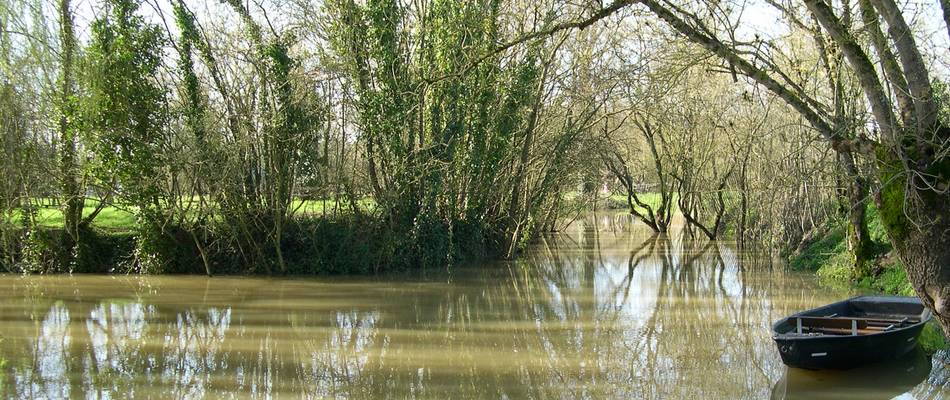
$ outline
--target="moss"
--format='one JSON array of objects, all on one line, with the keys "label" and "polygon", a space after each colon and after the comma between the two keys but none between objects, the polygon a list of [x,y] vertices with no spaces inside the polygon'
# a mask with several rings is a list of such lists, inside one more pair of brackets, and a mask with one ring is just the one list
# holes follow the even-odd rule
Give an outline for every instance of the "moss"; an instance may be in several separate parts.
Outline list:
[{"label": "moss", "polygon": [[876,206],[870,205],[867,210],[866,218],[867,222],[868,232],[873,243],[877,245],[881,245],[885,247],[890,248],[889,238],[888,238],[886,229],[880,217],[880,212]]},{"label": "moss", "polygon": [[879,214],[879,218],[883,225],[889,233],[889,237],[903,237],[907,235],[908,223],[904,210],[905,192],[904,179],[892,175],[890,179],[885,179],[886,184],[880,189]]},{"label": "moss", "polygon": [[[848,237],[854,248],[849,253],[849,264],[853,266],[852,271],[853,278],[859,279],[871,275],[871,261],[876,254],[874,245],[870,240],[866,219],[866,217],[859,228],[860,232],[857,231],[854,225],[850,223],[846,224]],[[859,238],[866,238],[866,240],[859,240]]]}]

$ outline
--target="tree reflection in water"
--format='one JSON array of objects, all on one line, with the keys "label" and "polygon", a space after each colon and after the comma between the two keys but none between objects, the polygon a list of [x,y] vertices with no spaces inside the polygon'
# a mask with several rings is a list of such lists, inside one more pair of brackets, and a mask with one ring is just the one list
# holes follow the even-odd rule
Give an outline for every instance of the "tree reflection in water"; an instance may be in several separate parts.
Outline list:
[{"label": "tree reflection in water", "polygon": [[[828,302],[839,296],[816,288],[809,277],[767,267],[772,263],[753,253],[738,253],[730,243],[698,241],[678,230],[667,236],[654,235],[625,216],[599,214],[575,223],[569,231],[541,239],[516,261],[492,263],[427,277],[301,280],[165,277],[0,277],[1,356],[8,360],[0,392],[3,397],[190,398],[208,397],[401,398],[769,398],[783,381],[783,395],[796,388],[771,344],[769,323],[792,312]],[[916,398],[939,398],[947,382],[932,377],[911,391]]]}]

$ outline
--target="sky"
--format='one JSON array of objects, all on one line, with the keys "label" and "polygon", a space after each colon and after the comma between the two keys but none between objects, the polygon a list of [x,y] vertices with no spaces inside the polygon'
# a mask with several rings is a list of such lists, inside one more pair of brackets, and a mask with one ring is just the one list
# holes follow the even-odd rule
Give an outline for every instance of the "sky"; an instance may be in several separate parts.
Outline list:
[{"label": "sky", "polygon": [[[925,50],[925,57],[931,65],[931,70],[936,76],[946,79],[950,76],[950,38],[943,20],[938,0],[908,0],[902,2],[905,16],[916,29],[916,38],[919,46]],[[736,7],[743,10],[737,32],[739,39],[749,39],[756,37],[767,39],[777,39],[788,34],[789,30],[779,10],[762,0],[731,0]],[[223,21],[226,25],[239,24],[232,10],[220,4],[219,0],[184,0],[197,15],[199,21]],[[74,0],[75,18],[77,33],[81,40],[88,38],[90,25],[100,11],[99,0]],[[166,21],[162,26],[167,26],[173,35],[177,34],[172,18],[171,5],[170,0],[145,0],[140,11],[149,19],[156,22],[161,21],[160,14],[165,15]],[[253,13],[260,13],[256,2],[264,2],[272,19],[287,19],[286,7],[274,6],[281,0],[256,0],[249,5]],[[49,15],[56,15],[52,8],[55,1],[46,0]],[[318,4],[322,0],[311,0]],[[690,2],[697,0],[676,0]]]}]

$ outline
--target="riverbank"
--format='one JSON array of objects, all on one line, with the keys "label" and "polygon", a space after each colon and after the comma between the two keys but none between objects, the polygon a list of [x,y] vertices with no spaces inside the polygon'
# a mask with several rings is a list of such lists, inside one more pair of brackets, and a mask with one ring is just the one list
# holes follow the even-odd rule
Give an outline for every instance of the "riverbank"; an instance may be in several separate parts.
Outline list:
[{"label": "riverbank", "polygon": [[[234,233],[235,226],[220,222],[212,222],[198,229],[171,224],[161,227],[161,233],[150,241],[150,259],[157,268],[142,270],[136,255],[139,248],[135,226],[103,227],[94,225],[82,230],[77,254],[70,254],[62,226],[40,226],[33,230],[19,229],[11,233],[0,248],[0,271],[17,273],[107,273],[190,274],[236,275],[364,275],[426,268],[426,266],[449,265],[460,260],[476,260],[494,255],[483,227],[466,224],[457,224],[448,228],[440,224],[417,225],[409,232],[395,232],[391,224],[375,216],[345,214],[336,216],[299,216],[287,220],[280,235],[280,247],[283,263],[282,269],[276,263],[276,248],[265,244],[274,239],[258,231]],[[248,239],[240,235],[256,234]],[[256,247],[248,247],[248,243],[257,243]]]},{"label": "riverbank", "polygon": [[[812,272],[817,275],[821,284],[828,288],[865,294],[879,294],[909,296],[916,296],[915,292],[908,280],[903,265],[893,252],[876,208],[871,205],[867,213],[869,233],[873,244],[873,260],[872,275],[859,280],[853,280],[846,238],[846,221],[837,221],[825,228],[825,232],[809,244],[802,246],[799,252],[789,255],[789,266],[795,270]],[[950,344],[936,322],[931,322],[925,328],[920,338],[921,347],[929,354],[950,348]]]}]

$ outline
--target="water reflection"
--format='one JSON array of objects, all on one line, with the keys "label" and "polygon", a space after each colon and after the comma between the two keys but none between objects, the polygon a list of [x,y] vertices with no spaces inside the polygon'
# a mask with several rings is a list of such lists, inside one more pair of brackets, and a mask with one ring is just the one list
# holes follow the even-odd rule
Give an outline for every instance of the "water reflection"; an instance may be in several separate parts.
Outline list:
[{"label": "water reflection", "polygon": [[[800,386],[798,375],[787,374],[769,338],[769,323],[794,311],[822,304],[842,295],[817,289],[810,277],[768,268],[769,261],[750,253],[738,253],[727,243],[696,241],[678,230],[667,236],[654,235],[625,216],[599,215],[577,222],[565,233],[542,239],[517,261],[459,269],[450,274],[420,278],[299,280],[178,277],[0,277],[0,356],[7,360],[0,390],[2,397],[57,398],[199,398],[203,397],[292,398],[769,398],[783,381],[786,394]],[[915,398],[939,398],[947,382],[929,378],[910,392]],[[945,358],[934,358],[934,371],[946,371]]]},{"label": "water reflection", "polygon": [[[881,399],[891,399],[912,390],[928,377],[931,370],[931,360],[918,350],[890,363],[881,363],[844,371],[812,371],[790,368],[775,385],[772,395],[773,400],[820,399],[864,399],[868,400]],[[908,394],[904,397],[925,398],[939,398],[939,396],[912,396]]]}]

